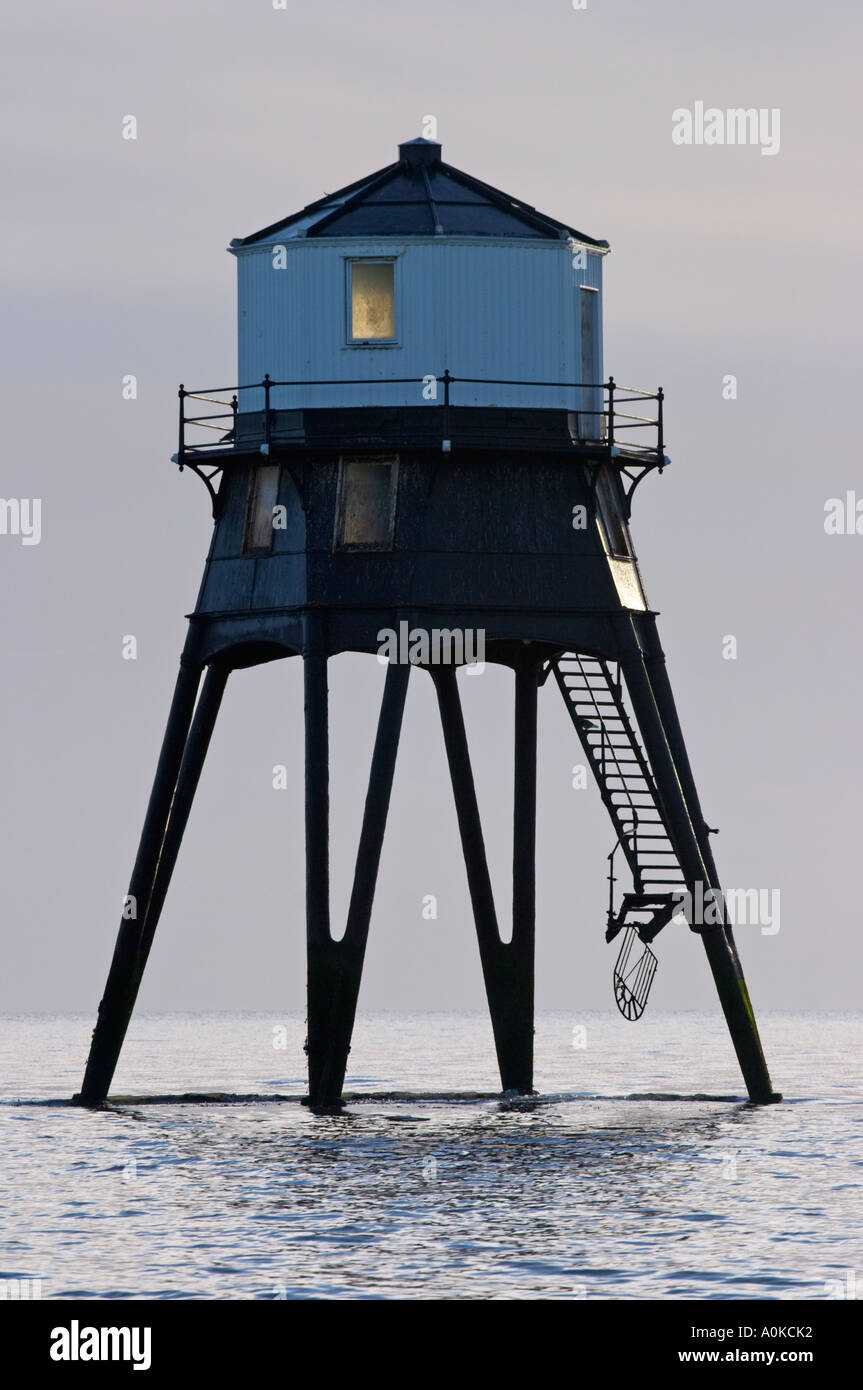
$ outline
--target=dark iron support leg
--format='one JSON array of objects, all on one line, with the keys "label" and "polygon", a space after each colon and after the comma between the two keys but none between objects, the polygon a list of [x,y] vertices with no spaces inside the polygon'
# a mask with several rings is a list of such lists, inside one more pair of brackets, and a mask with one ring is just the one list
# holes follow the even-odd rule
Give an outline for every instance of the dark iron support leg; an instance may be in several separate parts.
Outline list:
[{"label": "dark iron support leg", "polygon": [[[637,720],[667,814],[672,835],[690,892],[699,880],[707,888],[720,888],[689,766],[678,754],[684,743],[667,677],[654,656],[650,676],[640,651],[624,657],[621,663]],[[730,927],[707,925],[700,933],[750,1099],[760,1104],[781,1099],[773,1090],[742,968]]]},{"label": "dark iron support leg", "polygon": [[214,664],[207,671],[185,749],[152,891],[146,914],[142,942],[141,974],[143,973],[173,873],[228,678],[229,667]]},{"label": "dark iron support leg", "polygon": [[[454,668],[438,666],[431,669],[436,688],[473,910],[482,967],[503,1091],[532,1092],[533,1020],[533,828],[535,816],[533,797],[535,773],[527,771],[528,752],[535,737],[535,671],[533,696],[524,681],[516,697],[516,848],[514,854],[514,934],[511,943],[503,943],[500,938],[464,724]],[[525,839],[518,843],[519,831]]]},{"label": "dark iron support leg", "polygon": [[105,991],[99,1009],[81,1092],[74,1098],[81,1103],[94,1106],[102,1104],[107,1096],[128,1026],[146,959],[144,945],[148,910],[175,790],[200,682],[201,668],[196,664],[182,661],[176,685],[126,902],[132,905],[134,913],[121,921]]},{"label": "dark iron support leg", "polygon": [[530,662],[516,668],[515,676],[513,856],[513,930],[511,944],[506,948],[508,965],[514,976],[512,1006],[516,1016],[517,1057],[513,1059],[512,1088],[527,1093],[533,1090],[535,914],[536,785],[538,665]]},{"label": "dark iron support leg", "polygon": [[317,644],[304,654],[305,728],[305,813],[306,869],[307,983],[307,1036],[305,1047],[308,1058],[310,1103],[316,1106],[329,1103],[331,1097],[324,1098],[322,1084],[327,1067],[329,1012],[335,963],[330,932],[329,890],[329,752],[327,652]]},{"label": "dark iron support leg", "polygon": [[[334,1106],[340,1102],[354,1023],[372,907],[392,787],[410,666],[393,664],[388,667],[371,766],[345,935],[340,942],[330,939],[328,907],[326,938],[310,918],[308,972],[308,1016],[309,1104],[319,1109]],[[318,767],[326,734],[317,729]],[[323,809],[319,807],[314,815],[323,817]],[[316,693],[320,699],[319,676]]]},{"label": "dark iron support leg", "polygon": [[665,656],[660,641],[654,614],[639,615],[638,628],[644,655],[644,664],[657,706],[662,712],[663,724],[667,742],[676,766],[681,787],[689,809],[693,827],[705,865],[713,883],[719,882],[708,831],[691,767],[666,666]]}]

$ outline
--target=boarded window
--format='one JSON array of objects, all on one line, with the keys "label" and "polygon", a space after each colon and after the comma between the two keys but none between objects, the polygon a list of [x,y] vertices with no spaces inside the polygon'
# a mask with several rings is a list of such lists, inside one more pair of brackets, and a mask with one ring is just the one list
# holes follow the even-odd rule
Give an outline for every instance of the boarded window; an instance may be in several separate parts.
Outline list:
[{"label": "boarded window", "polygon": [[249,495],[243,548],[245,552],[256,551],[268,551],[272,548],[273,538],[274,509],[277,504],[279,487],[280,467],[275,464],[265,464],[253,468],[249,486]]},{"label": "boarded window", "polygon": [[597,513],[607,553],[612,556],[631,558],[633,553],[623,509],[623,502],[619,482],[612,474],[608,465],[602,465],[599,471],[596,484],[596,493]]},{"label": "boarded window", "polygon": [[395,266],[393,261],[356,260],[349,263],[350,311],[350,336],[352,341],[387,340],[392,341],[395,337],[395,303],[394,286]]},{"label": "boarded window", "polygon": [[398,457],[385,457],[341,458],[340,465],[335,536],[335,549],[392,549],[393,537]]}]

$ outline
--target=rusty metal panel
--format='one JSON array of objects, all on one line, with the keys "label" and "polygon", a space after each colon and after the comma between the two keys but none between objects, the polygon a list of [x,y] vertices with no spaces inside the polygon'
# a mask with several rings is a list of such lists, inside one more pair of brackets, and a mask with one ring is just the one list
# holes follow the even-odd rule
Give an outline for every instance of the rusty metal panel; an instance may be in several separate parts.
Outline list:
[{"label": "rusty metal panel", "polygon": [[220,560],[211,560],[208,564],[197,611],[202,612],[228,612],[248,609],[251,602],[255,562],[251,556]]},{"label": "rusty metal panel", "polygon": [[260,559],[256,563],[251,605],[256,611],[280,607],[291,607],[303,603],[306,598],[306,554],[274,555]]}]

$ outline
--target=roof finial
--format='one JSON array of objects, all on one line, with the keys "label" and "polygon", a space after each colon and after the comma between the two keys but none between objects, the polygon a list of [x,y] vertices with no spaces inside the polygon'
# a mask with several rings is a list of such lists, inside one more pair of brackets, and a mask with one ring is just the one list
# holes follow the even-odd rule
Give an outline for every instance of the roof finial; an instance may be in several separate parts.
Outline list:
[{"label": "roof finial", "polygon": [[418,137],[410,141],[400,143],[398,148],[400,162],[411,168],[429,167],[434,164],[440,162],[442,146],[439,142],[428,140],[422,137]]}]

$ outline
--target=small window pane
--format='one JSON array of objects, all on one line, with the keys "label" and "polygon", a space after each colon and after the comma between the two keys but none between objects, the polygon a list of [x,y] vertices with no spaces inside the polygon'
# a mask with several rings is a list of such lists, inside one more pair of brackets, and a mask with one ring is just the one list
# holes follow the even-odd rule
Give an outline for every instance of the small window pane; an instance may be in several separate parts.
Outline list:
[{"label": "small window pane", "polygon": [[343,459],[341,466],[336,537],[336,546],[344,548],[383,549],[392,548],[394,506],[395,459]]},{"label": "small window pane", "polygon": [[280,469],[278,465],[268,464],[254,468],[250,482],[249,504],[247,518],[244,550],[270,550],[273,542],[273,509],[277,505]]},{"label": "small window pane", "polygon": [[370,340],[393,339],[395,335],[394,314],[394,264],[390,262],[351,262],[351,335],[353,340]]}]

